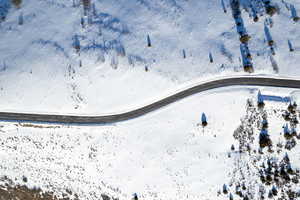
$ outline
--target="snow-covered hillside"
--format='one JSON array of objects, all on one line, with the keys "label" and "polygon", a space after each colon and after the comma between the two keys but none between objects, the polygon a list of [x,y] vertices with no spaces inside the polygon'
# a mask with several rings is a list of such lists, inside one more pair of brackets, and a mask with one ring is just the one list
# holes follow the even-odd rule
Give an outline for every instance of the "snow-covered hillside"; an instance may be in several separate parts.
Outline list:
[{"label": "snow-covered hillside", "polygon": [[[241,45],[247,60],[247,45],[251,54],[254,73],[275,74],[294,76],[300,75],[300,71],[297,65],[299,61],[300,35],[299,23],[293,20],[300,11],[300,2],[296,0],[272,0],[270,5],[274,5],[278,12],[271,17],[266,12],[266,5],[256,0],[243,0],[240,5],[241,15],[232,16],[237,12],[228,0],[213,0],[209,1],[185,0],[92,0],[88,16],[84,16],[84,9],[79,0],[28,0],[21,3],[18,9],[9,0],[0,0],[0,14],[4,20],[0,23],[0,110],[82,113],[99,113],[116,111],[142,103],[148,99],[170,90],[187,81],[221,75],[230,75],[244,73],[239,36],[245,34],[252,36],[247,44]],[[271,56],[270,37],[274,42],[273,47],[277,55]],[[259,22],[254,22],[255,13],[259,18]],[[294,51],[289,51],[288,39]],[[148,47],[147,35],[151,43],[151,47]],[[209,53],[214,63],[210,63]],[[76,52],[75,47],[81,49]]]},{"label": "snow-covered hillside", "polygon": [[[163,199],[167,200],[188,199],[229,199],[229,193],[233,193],[234,199],[241,199],[236,192],[236,186],[240,185],[247,188],[241,191],[244,196],[248,195],[249,199],[259,199],[259,191],[264,188],[264,197],[267,197],[269,189],[274,185],[278,191],[277,198],[286,195],[289,189],[297,192],[300,185],[291,183],[280,185],[272,183],[265,185],[260,180],[260,169],[264,170],[263,165],[267,166],[267,161],[276,162],[281,160],[288,153],[291,165],[298,178],[299,172],[294,170],[300,167],[299,158],[299,146],[298,141],[299,133],[286,140],[283,135],[284,131],[282,127],[288,125],[287,129],[292,133],[294,125],[282,117],[288,107],[288,103],[265,101],[265,108],[256,108],[257,89],[233,87],[226,90],[216,90],[193,96],[176,103],[143,117],[125,122],[103,126],[79,126],[75,127],[40,124],[12,123],[1,122],[0,137],[0,162],[1,176],[5,175],[17,184],[24,184],[30,187],[40,187],[45,191],[53,191],[57,194],[65,193],[70,190],[84,200],[100,199],[101,194],[105,194],[111,197],[127,200],[136,192],[141,199]],[[263,118],[268,120],[268,132],[272,141],[272,148],[266,147],[259,153],[259,135],[261,131]],[[264,88],[261,93],[272,95],[288,96],[293,94],[291,90],[283,90]],[[207,115],[208,125],[204,128],[199,124],[202,111]],[[228,193],[223,195],[223,183],[227,186]],[[252,106],[247,102],[247,98],[254,102]],[[287,146],[296,141],[296,146]],[[299,112],[297,108],[296,117],[298,118]]]},{"label": "snow-covered hillside", "polygon": [[[299,24],[300,0],[96,0],[86,1],[85,9],[80,0],[0,0],[0,111],[100,114],[129,110],[190,85],[216,77],[251,74],[299,77],[300,28]],[[106,199],[110,197],[121,200],[131,199],[133,193],[137,193],[139,199],[153,200],[212,199],[265,199],[269,197],[275,199],[299,199],[300,178],[299,145],[300,134],[297,129],[300,113],[299,107],[289,105],[285,100],[290,98],[300,104],[299,90],[258,87],[236,87],[210,90],[184,99],[138,118],[114,124],[83,126],[78,126],[16,122],[0,122],[0,193],[8,182],[10,186],[18,184],[53,192],[57,195],[67,194],[81,200]],[[257,105],[258,89],[264,96],[265,104]],[[201,117],[209,121],[206,127],[201,126]]]}]

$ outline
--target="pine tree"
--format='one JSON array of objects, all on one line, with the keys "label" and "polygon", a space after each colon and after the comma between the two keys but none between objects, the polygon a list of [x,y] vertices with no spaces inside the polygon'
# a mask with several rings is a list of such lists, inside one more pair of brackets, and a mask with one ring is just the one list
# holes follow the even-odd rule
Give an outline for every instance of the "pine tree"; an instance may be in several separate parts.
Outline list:
[{"label": "pine tree", "polygon": [[15,7],[19,9],[21,7],[22,1],[23,0],[11,0],[12,4],[13,3]]},{"label": "pine tree", "polygon": [[268,198],[272,199],[273,198],[273,194],[271,190],[268,192]]},{"label": "pine tree", "polygon": [[268,147],[266,146],[270,146],[272,145],[272,141],[271,141],[268,133],[266,129],[262,129],[259,136],[259,144],[261,148]]},{"label": "pine tree", "polygon": [[288,108],[288,111],[292,113],[296,112],[295,111],[294,107],[290,101]]},{"label": "pine tree", "polygon": [[258,94],[257,99],[258,105],[259,107],[263,107],[264,105],[264,101],[260,91],[258,91]]},{"label": "pine tree", "polygon": [[18,20],[18,24],[21,25],[23,25],[24,24],[23,13],[20,13]]},{"label": "pine tree", "polygon": [[201,120],[202,125],[203,127],[207,126],[208,122],[207,124],[207,119],[205,113],[202,113]]},{"label": "pine tree", "polygon": [[287,173],[292,174],[290,175],[294,174],[294,172],[290,163],[288,163],[287,166]]},{"label": "pine tree", "polygon": [[81,24],[82,28],[85,28],[85,22],[83,17],[81,17]]},{"label": "pine tree", "polygon": [[91,0],[82,0],[84,11],[84,16],[87,16],[90,10],[91,6]]},{"label": "pine tree", "polygon": [[150,47],[152,46],[150,37],[151,36],[147,35],[147,46]]},{"label": "pine tree", "polygon": [[292,52],[294,52],[294,49],[290,40],[288,40],[289,51]]},{"label": "pine tree", "polygon": [[213,63],[214,62],[213,57],[211,52],[209,52],[209,57],[210,63]]},{"label": "pine tree", "polygon": [[102,30],[101,26],[98,26],[98,36],[102,36]]},{"label": "pine tree", "polygon": [[235,149],[235,148],[233,144],[232,143],[231,150],[234,151]]},{"label": "pine tree", "polygon": [[228,193],[228,189],[226,184],[224,184],[223,187],[223,193],[226,194]]},{"label": "pine tree", "polygon": [[[279,68],[277,63],[274,57],[272,56],[275,55],[275,51],[272,51],[272,55],[270,55],[270,60],[272,67],[274,71],[274,72],[278,73],[279,72]],[[271,49],[273,48],[272,46]]]},{"label": "pine tree", "polygon": [[291,136],[297,136],[297,132],[295,128],[292,128],[291,131]]},{"label": "pine tree", "polygon": [[78,36],[79,35],[75,35],[74,37],[74,41],[73,45],[77,52],[79,52],[81,47],[80,46],[80,42]]},{"label": "pine tree", "polygon": [[111,66],[113,69],[117,69],[118,67],[119,62],[118,57],[115,53],[112,55],[111,62]]},{"label": "pine tree", "polygon": [[221,0],[221,2],[224,13],[228,13],[227,12],[225,5],[224,0]]},{"label": "pine tree", "polygon": [[264,29],[266,38],[268,42],[269,47],[270,46],[273,46],[274,44],[274,40],[272,38],[269,28],[265,25]]},{"label": "pine tree", "polygon": [[263,119],[262,123],[262,127],[263,129],[267,129],[268,127],[268,123],[267,119]]},{"label": "pine tree", "polygon": [[184,60],[186,57],[186,53],[184,49],[182,50],[183,56]]},{"label": "pine tree", "polygon": [[94,2],[92,5],[92,12],[94,16],[97,16],[97,12],[96,7]]},{"label": "pine tree", "polygon": [[285,153],[285,155],[283,159],[286,164],[290,163],[290,161],[289,157],[287,153]]},{"label": "pine tree", "polygon": [[242,184],[242,190],[246,190],[247,189],[244,181]]},{"label": "pine tree", "polygon": [[138,200],[138,196],[135,192],[133,195],[133,199],[131,200]]},{"label": "pine tree", "polygon": [[89,25],[91,25],[93,22],[93,16],[90,14],[88,14],[87,19]]},{"label": "pine tree", "polygon": [[292,13],[292,20],[293,18],[294,22],[298,22],[300,19],[300,17],[297,16],[297,12],[294,6],[295,5],[290,5],[291,15]]},{"label": "pine tree", "polygon": [[276,186],[274,184],[271,190],[273,195],[276,196],[277,196],[278,192]]},{"label": "pine tree", "polygon": [[290,132],[290,130],[288,124],[287,124],[283,127],[284,131],[283,129],[284,135],[284,136],[286,139],[290,139],[292,136]]}]

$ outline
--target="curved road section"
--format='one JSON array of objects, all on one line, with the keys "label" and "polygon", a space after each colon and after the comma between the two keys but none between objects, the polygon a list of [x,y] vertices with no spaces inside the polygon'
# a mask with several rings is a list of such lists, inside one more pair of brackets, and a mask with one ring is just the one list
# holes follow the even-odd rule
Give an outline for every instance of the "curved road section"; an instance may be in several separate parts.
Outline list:
[{"label": "curved road section", "polygon": [[130,111],[118,114],[107,115],[103,116],[85,116],[65,115],[43,114],[18,113],[6,112],[0,112],[0,120],[15,121],[30,121],[37,122],[60,123],[66,123],[89,124],[94,123],[96,124],[113,123],[127,120],[139,117],[153,111],[175,102],[184,98],[192,95],[198,93],[209,90],[219,88],[230,86],[267,86],[274,87],[291,88],[295,88],[300,89],[300,80],[292,79],[277,78],[263,77],[232,77],[230,78],[224,78],[203,83],[199,83],[199,84],[178,92],[155,102],[137,109]]}]

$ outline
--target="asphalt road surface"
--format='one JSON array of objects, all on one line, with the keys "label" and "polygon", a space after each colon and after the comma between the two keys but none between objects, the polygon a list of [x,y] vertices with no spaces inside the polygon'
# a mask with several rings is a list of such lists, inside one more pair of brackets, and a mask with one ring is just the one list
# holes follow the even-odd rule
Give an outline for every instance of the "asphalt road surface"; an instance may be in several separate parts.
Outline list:
[{"label": "asphalt road surface", "polygon": [[113,123],[128,120],[139,117],[148,113],[154,111],[191,95],[212,89],[225,87],[230,86],[266,86],[288,88],[295,88],[300,89],[300,80],[287,79],[275,78],[257,77],[253,76],[254,77],[242,77],[226,78],[215,80],[208,82],[202,83],[162,99],[140,108],[130,111],[124,113],[102,116],[84,116],[68,115],[40,114],[20,113],[4,112],[0,112],[0,120],[9,121],[26,121],[37,122],[60,123],[65,123],[88,124],[96,124]]}]

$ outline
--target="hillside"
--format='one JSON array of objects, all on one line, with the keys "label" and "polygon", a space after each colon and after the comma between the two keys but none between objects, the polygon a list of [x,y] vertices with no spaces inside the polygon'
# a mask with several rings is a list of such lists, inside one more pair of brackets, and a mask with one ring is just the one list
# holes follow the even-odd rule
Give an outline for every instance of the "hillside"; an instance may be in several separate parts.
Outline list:
[{"label": "hillside", "polygon": [[[102,194],[122,200],[131,199],[132,193],[137,193],[140,199],[164,199],[168,200],[187,199],[229,199],[230,192],[237,199],[242,199],[239,195],[247,196],[251,199],[259,199],[260,190],[266,191],[261,195],[267,198],[269,190],[275,185],[279,194],[272,199],[287,198],[290,189],[295,196],[299,190],[299,147],[297,125],[293,119],[299,117],[299,108],[288,117],[283,117],[287,111],[288,104],[283,102],[265,101],[265,107],[257,107],[257,90],[234,87],[227,90],[219,90],[196,95],[140,118],[120,123],[103,126],[74,126],[1,122],[0,144],[1,174],[12,180],[15,184],[26,185],[31,188],[39,188],[44,191],[51,192],[59,196],[63,194],[76,194],[79,199],[85,200],[100,199]],[[260,173],[266,178],[269,162],[276,163],[278,171],[282,165],[288,171],[288,166],[292,167],[293,173],[288,175],[290,181],[275,183],[274,169],[272,167],[267,182],[262,179]],[[269,88],[265,88],[262,93],[286,96],[292,95],[291,90],[281,90]],[[269,135],[271,142],[268,146],[261,146],[259,137],[265,129]],[[203,129],[200,117],[203,111],[206,115],[208,124]],[[280,162],[288,153],[290,165],[285,165]],[[223,187],[226,183],[227,193],[223,195]],[[263,119],[267,120],[267,126],[263,124]],[[287,137],[286,130],[292,134]],[[2,181],[0,185],[10,182]]]},{"label": "hillside", "polygon": [[[79,0],[63,0],[59,1],[47,0],[30,0],[22,2],[18,9],[8,0],[1,0],[0,10],[3,20],[0,25],[0,70],[1,89],[0,96],[1,110],[77,113],[102,113],[122,110],[148,101],[189,81],[217,76],[243,74],[245,66],[251,64],[253,72],[257,74],[278,74],[288,76],[298,76],[300,72],[297,66],[299,59],[299,23],[294,21],[299,12],[300,3],[296,0],[273,0],[270,5],[276,8],[276,12],[272,17],[266,13],[268,6],[260,1],[242,0],[239,6],[231,5],[229,1],[163,0],[148,1],[142,0],[106,0],[92,1],[86,17]],[[251,36],[249,41],[242,45],[242,54],[240,48],[240,36]],[[275,53],[274,57],[269,46],[270,41]],[[149,36],[152,47],[148,47],[147,36]],[[290,42],[293,52],[289,51],[288,39]],[[210,63],[209,53],[214,62]],[[255,16],[259,17],[257,22],[254,22]]]},{"label": "hillside", "polygon": [[[298,78],[300,74],[298,64],[300,60],[300,4],[298,0],[122,0],[0,0],[0,111],[89,115],[113,113],[127,111],[162,98],[171,93],[213,78],[240,75],[261,75]],[[137,118],[116,123],[102,124],[61,124],[0,120],[0,200],[117,200],[130,200],[136,193],[138,200],[228,200],[261,200],[265,199],[286,200],[300,199],[299,125],[300,109],[300,93],[297,89],[247,86],[234,86],[209,90],[193,95]]]}]

